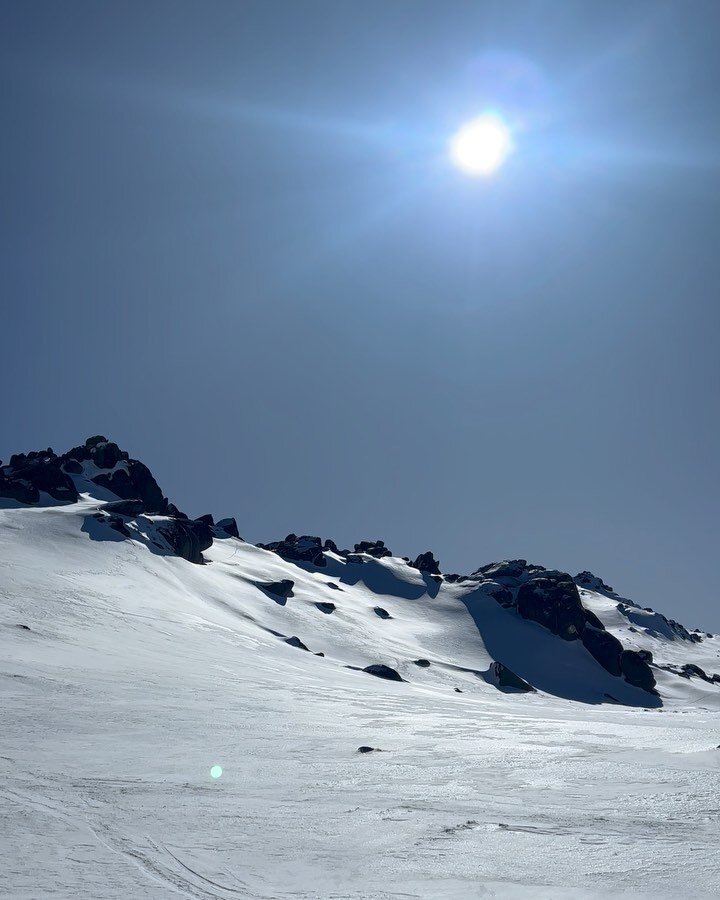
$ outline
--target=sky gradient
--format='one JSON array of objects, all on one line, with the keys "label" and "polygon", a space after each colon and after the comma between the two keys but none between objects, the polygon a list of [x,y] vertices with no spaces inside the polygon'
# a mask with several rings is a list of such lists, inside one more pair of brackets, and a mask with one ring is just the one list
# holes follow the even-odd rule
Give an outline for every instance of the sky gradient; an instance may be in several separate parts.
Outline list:
[{"label": "sky gradient", "polygon": [[[100,431],[149,465],[169,497],[190,514],[234,515],[248,540],[276,540],[291,531],[331,537],[342,545],[377,536],[401,556],[432,549],[446,571],[468,572],[490,560],[517,557],[573,572],[589,568],[627,596],[693,626],[720,630],[720,605],[712,576],[718,555],[720,208],[720,7],[717,2],[479,2],[131,2],[5,2],[0,3],[1,141],[0,146],[2,317],[0,456],[50,445],[59,452]],[[464,121],[491,107],[508,116],[516,130],[516,151],[493,180],[469,179],[449,164],[448,139]]]}]

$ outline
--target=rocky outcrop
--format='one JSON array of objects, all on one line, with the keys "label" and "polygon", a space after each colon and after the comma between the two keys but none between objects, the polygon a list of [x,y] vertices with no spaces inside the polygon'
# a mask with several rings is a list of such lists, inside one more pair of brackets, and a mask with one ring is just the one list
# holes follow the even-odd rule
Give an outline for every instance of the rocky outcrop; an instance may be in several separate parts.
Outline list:
[{"label": "rocky outcrop", "polygon": [[382,679],[402,682],[403,680],[399,673],[395,669],[383,664],[375,664],[365,667],[362,671]]},{"label": "rocky outcrop", "polygon": [[286,560],[294,562],[304,562],[319,567],[326,567],[326,561],[323,554],[322,540],[318,537],[305,535],[299,537],[291,532],[284,540],[258,545],[264,549],[271,550]]},{"label": "rocky outcrop", "polygon": [[491,665],[489,673],[489,680],[499,688],[504,691],[519,692],[527,693],[536,691],[534,687],[511,670],[501,662],[497,661]]},{"label": "rocky outcrop", "polygon": [[565,640],[574,640],[579,639],[585,626],[585,618],[577,587],[569,576],[564,573],[555,573],[546,572],[520,585],[517,596],[517,610],[522,617],[537,622]]},{"label": "rocky outcrop", "polygon": [[168,503],[151,472],[146,465],[137,460],[128,460],[125,468],[119,468],[108,474],[102,473],[90,479],[96,484],[107,489],[122,499],[141,499],[144,505],[144,511],[148,514],[169,515]]},{"label": "rocky outcrop", "polygon": [[646,661],[644,661],[638,652],[631,650],[623,650],[620,659],[620,663],[623,677],[628,683],[653,693],[656,683],[654,676],[650,667]]},{"label": "rocky outcrop", "polygon": [[0,496],[28,505],[41,502],[41,495],[46,494],[54,501],[60,503],[76,503],[79,496],[71,477],[62,469],[62,460],[49,448],[46,450],[12,455],[8,464],[0,468]]},{"label": "rocky outcrop", "polygon": [[218,521],[215,526],[215,534],[219,537],[231,537],[240,538],[236,521],[234,517],[227,517]]},{"label": "rocky outcrop", "polygon": [[602,667],[615,676],[622,675],[621,660],[623,649],[622,642],[605,630],[586,624],[582,634],[583,645]]},{"label": "rocky outcrop", "polygon": [[387,548],[382,540],[372,541],[366,541],[364,540],[354,544],[355,553],[363,553],[379,559],[392,556],[392,552]]},{"label": "rocky outcrop", "polygon": [[202,564],[204,560],[201,553],[211,546],[213,539],[212,530],[206,523],[194,520],[169,519],[158,524],[158,531],[175,554],[195,564]]},{"label": "rocky outcrop", "polygon": [[392,618],[390,614],[387,610],[382,607],[376,606],[373,610],[378,617],[382,619],[388,619]]},{"label": "rocky outcrop", "polygon": [[414,561],[409,563],[410,566],[424,573],[439,575],[440,571],[439,561],[437,561],[431,551],[419,554]]},{"label": "rocky outcrop", "polygon": [[276,596],[286,598],[292,596],[294,586],[294,582],[289,579],[283,579],[276,582],[256,582],[256,586],[265,591]]}]

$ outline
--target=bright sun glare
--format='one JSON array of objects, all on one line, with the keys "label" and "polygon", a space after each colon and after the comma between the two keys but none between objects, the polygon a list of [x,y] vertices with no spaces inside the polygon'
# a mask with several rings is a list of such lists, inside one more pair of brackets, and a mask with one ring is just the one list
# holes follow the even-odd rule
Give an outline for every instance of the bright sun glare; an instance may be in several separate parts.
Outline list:
[{"label": "bright sun glare", "polygon": [[497,114],[486,113],[462,126],[452,137],[450,145],[450,155],[455,165],[467,175],[490,176],[500,168],[514,148],[510,128]]}]

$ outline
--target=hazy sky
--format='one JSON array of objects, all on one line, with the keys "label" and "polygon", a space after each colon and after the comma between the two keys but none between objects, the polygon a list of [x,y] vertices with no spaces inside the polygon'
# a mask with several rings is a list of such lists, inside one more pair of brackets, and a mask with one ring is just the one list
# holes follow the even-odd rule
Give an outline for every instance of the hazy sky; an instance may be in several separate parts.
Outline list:
[{"label": "hazy sky", "polygon": [[[333,537],[341,545],[379,536],[399,555],[433,549],[446,571],[467,572],[490,560],[515,556],[575,572],[588,567],[641,605],[651,605],[693,627],[720,629],[716,568],[718,551],[720,208],[720,5],[717,1],[439,0],[293,0],[269,2],[37,2],[0,0],[0,181],[2,294],[0,374],[4,391],[0,454],[52,445],[58,452],[100,431],[149,464],[169,497],[191,514],[235,515],[246,538],[269,541],[292,531]],[[516,151],[494,179],[471,179],[451,167],[446,146],[454,129],[490,105],[513,121]]]}]

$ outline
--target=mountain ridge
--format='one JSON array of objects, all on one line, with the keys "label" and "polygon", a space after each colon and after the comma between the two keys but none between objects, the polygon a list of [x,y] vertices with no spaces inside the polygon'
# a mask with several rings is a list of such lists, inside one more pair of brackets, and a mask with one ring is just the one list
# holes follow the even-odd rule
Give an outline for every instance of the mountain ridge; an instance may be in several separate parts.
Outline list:
[{"label": "mountain ridge", "polygon": [[[442,591],[453,591],[482,631],[487,602],[495,604],[507,614],[506,630],[511,628],[510,615],[538,626],[566,644],[577,644],[616,681],[615,689],[602,692],[608,702],[624,702],[614,697],[621,682],[643,691],[649,705],[660,701],[656,678],[660,670],[720,687],[720,674],[708,672],[693,658],[684,663],[657,661],[652,650],[629,638],[643,628],[646,634],[663,634],[665,640],[690,646],[716,639],[712,634],[688,630],[677,622],[620,596],[600,578],[585,570],[575,575],[517,559],[484,564],[469,574],[443,573],[431,550],[414,558],[395,557],[382,540],[361,540],[351,549],[340,549],[331,538],[291,534],[280,540],[254,546],[272,553],[291,566],[311,573],[335,570],[341,580],[353,579],[378,592],[415,594],[419,588],[409,589],[410,572],[415,570],[424,594],[432,601]],[[195,565],[206,565],[206,552],[217,542],[232,540],[243,543],[234,517],[215,520],[211,513],[192,519],[166,498],[148,467],[102,435],[97,435],[59,455],[51,449],[14,454],[0,469],[0,501],[8,508],[68,507],[94,499],[96,507],[84,515],[81,530],[94,541],[127,541],[142,545],[153,554],[171,554]],[[530,677],[523,661],[510,667],[507,660],[495,657],[484,676],[497,687],[533,691],[544,679],[537,666],[528,668],[536,673]],[[611,601],[626,623],[623,628],[609,628],[592,608],[592,597]],[[390,562],[395,575],[388,579]],[[409,571],[398,577],[403,565]]]}]

